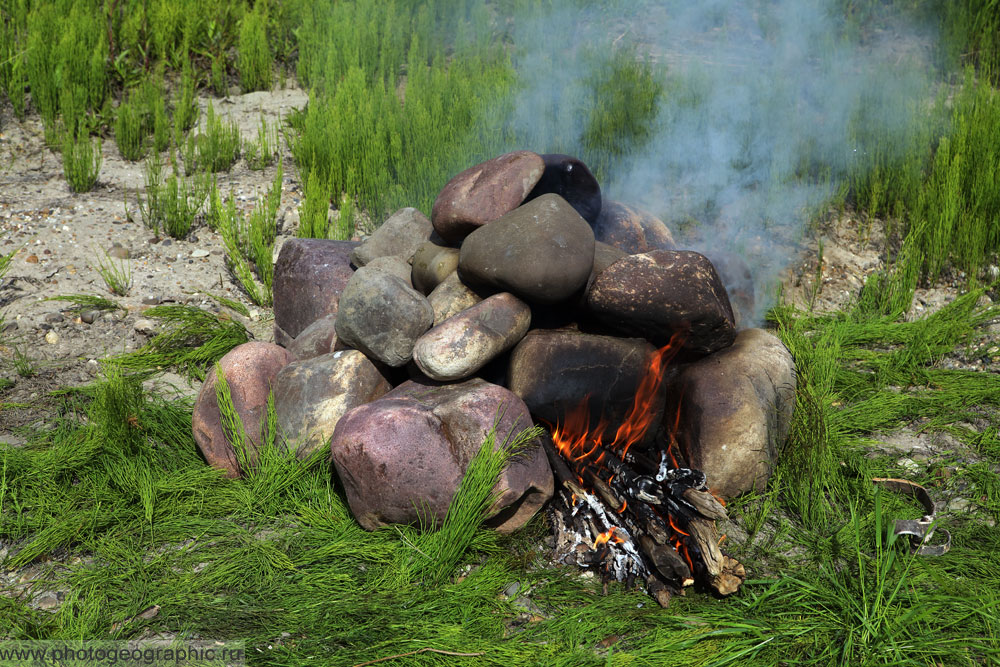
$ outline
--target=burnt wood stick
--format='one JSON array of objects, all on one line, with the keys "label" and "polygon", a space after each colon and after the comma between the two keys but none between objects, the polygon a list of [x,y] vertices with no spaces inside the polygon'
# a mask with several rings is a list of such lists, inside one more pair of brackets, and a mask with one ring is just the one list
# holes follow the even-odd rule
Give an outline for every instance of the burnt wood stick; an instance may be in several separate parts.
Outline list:
[{"label": "burnt wood stick", "polygon": [[589,469],[583,477],[593,487],[604,502],[609,505],[609,509],[617,513],[622,512],[626,506],[625,500],[617,495],[606,482],[591,471]]},{"label": "burnt wood stick", "polygon": [[699,517],[691,520],[687,525],[691,540],[697,548],[708,573],[710,581],[716,578],[723,571],[724,557],[718,545],[718,537],[713,521]]},{"label": "burnt wood stick", "polygon": [[668,586],[658,579],[653,573],[646,577],[646,583],[647,593],[653,597],[661,607],[665,608],[669,605],[672,595],[672,593]]},{"label": "burnt wood stick", "polygon": [[729,517],[725,508],[712,494],[707,491],[697,490],[693,488],[688,488],[683,491],[682,496],[685,500],[697,510],[700,515],[706,518],[717,520],[724,520]]},{"label": "burnt wood stick", "polygon": [[639,541],[643,551],[651,560],[660,574],[668,581],[676,583],[680,587],[691,586],[694,582],[689,566],[675,549],[670,544],[659,544],[648,535],[641,535]]},{"label": "burnt wood stick", "polygon": [[577,476],[572,473],[564,457],[558,451],[552,441],[551,437],[546,436],[541,438],[545,452],[552,468],[556,478],[565,485],[568,482],[576,483]]}]

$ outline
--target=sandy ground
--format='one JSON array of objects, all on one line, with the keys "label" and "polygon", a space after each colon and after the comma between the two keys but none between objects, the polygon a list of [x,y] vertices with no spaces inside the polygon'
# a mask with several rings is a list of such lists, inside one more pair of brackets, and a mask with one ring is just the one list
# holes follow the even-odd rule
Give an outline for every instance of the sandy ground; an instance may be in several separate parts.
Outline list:
[{"label": "sandy ground", "polygon": [[[157,238],[142,223],[137,199],[144,194],[144,162],[123,161],[112,138],[104,138],[102,164],[97,185],[88,193],[73,194],[63,177],[61,157],[44,147],[42,126],[36,117],[19,124],[6,106],[0,109],[0,254],[18,250],[0,286],[0,310],[6,320],[0,342],[0,377],[15,384],[0,391],[2,402],[18,404],[32,401],[60,385],[88,382],[98,373],[98,358],[140,348],[155,332],[142,315],[147,308],[160,303],[210,303],[201,290],[243,302],[251,311],[245,324],[258,340],[271,340],[271,310],[254,306],[226,271],[220,236],[199,221],[188,239]],[[308,102],[308,94],[296,87],[272,92],[259,92],[212,101],[218,114],[235,119],[245,140],[255,139],[262,115],[271,124]],[[232,190],[241,209],[248,212],[270,186],[276,166],[253,172],[241,158],[230,172],[217,175],[223,198]],[[285,168],[278,220],[281,229],[276,252],[282,240],[295,233],[302,190],[290,155],[282,140]],[[91,325],[65,311],[66,302],[45,301],[52,296],[85,293],[111,298],[127,308],[127,312],[104,314]],[[126,297],[112,296],[95,267],[106,252],[126,255],[133,283]],[[26,422],[31,411],[0,409],[0,435]],[[23,377],[12,365],[16,352],[27,356],[35,370],[34,377]],[[175,375],[167,377],[188,391],[195,391]],[[207,101],[202,100],[202,123]]]}]

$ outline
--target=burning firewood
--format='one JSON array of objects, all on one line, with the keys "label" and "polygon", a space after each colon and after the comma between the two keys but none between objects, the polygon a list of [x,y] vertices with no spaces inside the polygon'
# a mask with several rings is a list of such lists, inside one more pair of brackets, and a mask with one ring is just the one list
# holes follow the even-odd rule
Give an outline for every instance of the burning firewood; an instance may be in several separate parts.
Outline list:
[{"label": "burning firewood", "polygon": [[643,582],[648,593],[665,607],[672,595],[699,581],[721,595],[736,593],[745,578],[744,566],[721,551],[714,521],[728,517],[724,505],[709,492],[703,472],[679,466],[668,439],[657,448],[634,452],[631,446],[643,441],[650,424],[647,399],[661,381],[660,370],[677,349],[674,341],[657,352],[626,421],[609,444],[603,444],[603,426],[588,430],[584,403],[576,413],[567,416],[565,425],[552,428],[552,440],[545,442],[546,452],[560,486],[549,512],[557,533],[556,552],[558,560],[599,571],[604,581]]}]

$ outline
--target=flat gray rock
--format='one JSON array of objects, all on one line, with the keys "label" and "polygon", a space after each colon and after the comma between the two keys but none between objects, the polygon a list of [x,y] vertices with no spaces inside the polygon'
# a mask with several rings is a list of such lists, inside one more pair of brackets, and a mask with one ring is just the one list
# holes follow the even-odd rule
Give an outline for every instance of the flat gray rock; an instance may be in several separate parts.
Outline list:
[{"label": "flat gray rock", "polygon": [[365,266],[375,258],[387,256],[401,256],[406,262],[421,244],[429,239],[433,228],[430,221],[425,215],[415,208],[403,208],[388,218],[363,242],[351,252],[351,262],[357,267]]}]

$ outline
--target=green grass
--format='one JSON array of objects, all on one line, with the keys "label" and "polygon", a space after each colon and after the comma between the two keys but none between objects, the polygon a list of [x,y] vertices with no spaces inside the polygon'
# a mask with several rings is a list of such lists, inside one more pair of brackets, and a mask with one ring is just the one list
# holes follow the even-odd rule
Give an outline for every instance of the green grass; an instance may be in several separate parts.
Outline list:
[{"label": "green grass", "polygon": [[253,10],[245,15],[242,21],[239,34],[237,67],[239,71],[241,88],[245,92],[270,89],[272,84],[272,67],[273,59],[268,45],[267,24],[267,3],[258,3]]},{"label": "green grass", "polygon": [[105,252],[99,254],[95,249],[95,260],[91,267],[98,273],[111,293],[118,296],[126,296],[130,290],[133,282],[132,278],[131,265],[128,259],[122,259],[117,261]]},{"label": "green grass", "polygon": [[253,209],[245,216],[237,210],[232,192],[224,205],[216,186],[212,188],[209,215],[213,226],[222,237],[226,252],[226,263],[232,275],[253,303],[264,306],[271,305],[274,262],[274,246],[278,231],[277,214],[280,203],[283,174],[283,164],[279,161],[271,186],[265,196],[259,198]]},{"label": "green grass", "polygon": [[100,139],[93,140],[84,127],[76,137],[73,132],[67,131],[63,139],[62,152],[63,172],[70,189],[76,193],[86,192],[93,188],[97,181],[103,159],[102,152],[102,143]]},{"label": "green grass", "polygon": [[[818,314],[780,305],[770,316],[797,362],[799,389],[791,435],[767,489],[730,504],[732,514],[750,537],[735,549],[752,576],[738,596],[718,601],[696,591],[660,611],[647,596],[612,586],[609,596],[574,570],[552,568],[539,546],[549,530],[540,517],[515,536],[503,536],[478,528],[493,480],[509,453],[487,439],[441,527],[398,526],[367,534],[353,521],[333,471],[321,457],[303,462],[276,447],[268,429],[241,479],[225,480],[198,457],[191,433],[191,399],[144,390],[141,380],[168,368],[201,380],[227,351],[250,338],[233,301],[216,298],[225,310],[166,304],[145,311],[163,324],[147,346],[105,362],[102,381],[48,398],[59,408],[43,427],[19,431],[28,444],[0,449],[0,539],[10,550],[3,567],[52,567],[39,581],[70,591],[57,613],[36,610],[22,597],[0,596],[0,635],[15,638],[135,637],[158,631],[247,640],[255,664],[353,664],[406,654],[397,664],[575,665],[988,664],[1000,660],[1000,535],[987,521],[1000,519],[1000,438],[993,426],[1000,403],[1000,382],[991,374],[949,369],[946,357],[976,344],[995,311],[976,306],[997,251],[999,111],[996,91],[997,13],[991,0],[949,3],[841,1],[847,35],[862,37],[895,11],[933,17],[941,27],[942,85],[903,129],[881,115],[885,91],[871,90],[843,145],[859,148],[846,165],[806,165],[795,178],[844,177],[848,185],[835,205],[850,209],[864,226],[888,226],[888,267],[868,280],[856,304],[841,313]],[[149,169],[142,218],[156,234],[187,235],[208,193],[207,222],[223,235],[231,275],[255,303],[268,304],[283,164],[253,211],[244,213],[202,174],[229,169],[239,156],[240,135],[209,106],[202,136],[183,137],[198,121],[197,93],[227,94],[236,78],[244,89],[272,87],[271,73],[293,67],[311,93],[308,108],[291,118],[288,139],[304,189],[299,235],[348,239],[360,214],[376,222],[402,205],[428,210],[439,188],[453,174],[512,145],[585,146],[584,159],[603,180],[645,145],[662,100],[698,87],[625,49],[580,49],[595,71],[562,106],[539,118],[532,134],[503,124],[520,89],[518,47],[504,22],[512,10],[544,6],[535,2],[259,3],[123,0],[95,10],[90,2],[59,3],[0,3],[0,83],[17,116],[39,113],[51,138],[88,126],[108,137],[124,107],[133,105],[132,142],[164,150],[172,138],[192,178],[162,177],[160,157]],[[888,530],[892,518],[920,515],[911,501],[880,492],[869,481],[874,476],[910,476],[941,497],[953,492],[971,501],[975,511],[946,518],[955,547],[941,558],[913,558]],[[915,473],[872,447],[872,440],[901,427],[947,433],[968,450],[943,455]],[[930,318],[902,320],[921,281],[954,276],[964,271],[971,291]],[[249,166],[264,168],[277,143],[265,125],[244,153]],[[119,308],[103,297],[68,295],[73,310]],[[121,623],[154,603],[158,616]],[[245,438],[231,421],[230,435],[246,454]],[[512,599],[501,593],[515,581],[520,590]],[[84,560],[64,568],[53,564],[75,556]],[[0,276],[14,255],[0,255]]]},{"label": "green grass", "polygon": [[162,164],[158,155],[151,155],[147,161],[146,170],[145,198],[139,200],[139,208],[143,224],[157,235],[162,231],[175,238],[182,239],[189,234],[194,225],[195,219],[207,198],[210,185],[208,175],[198,174],[186,179],[173,172],[164,180],[162,176]]}]

